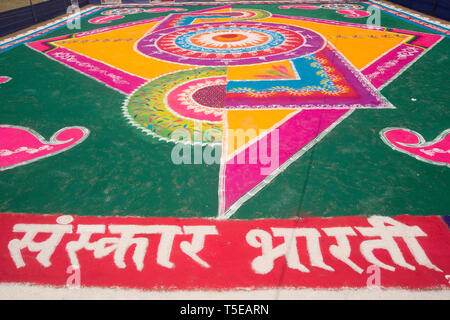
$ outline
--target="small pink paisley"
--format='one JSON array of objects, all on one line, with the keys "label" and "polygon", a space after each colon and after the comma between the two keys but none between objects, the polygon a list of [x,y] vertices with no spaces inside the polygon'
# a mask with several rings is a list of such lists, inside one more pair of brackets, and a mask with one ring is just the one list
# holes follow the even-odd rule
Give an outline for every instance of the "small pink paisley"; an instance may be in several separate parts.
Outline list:
[{"label": "small pink paisley", "polygon": [[112,21],[123,18],[125,16],[119,15],[114,15],[110,16],[103,16],[94,18],[89,20],[88,22],[94,24],[104,24],[109,23]]},{"label": "small pink paisley", "polygon": [[48,142],[39,134],[31,129],[24,127],[9,125],[0,125],[0,171],[11,169],[15,167],[23,165],[48,157],[53,156],[69,149],[84,141],[89,136],[89,130],[83,127],[67,127],[58,131],[52,136]]},{"label": "small pink paisley", "polygon": [[187,11],[187,9],[177,8],[154,8],[146,10],[145,11],[145,12],[150,13],[155,13],[171,11],[175,11],[179,12],[183,11]]},{"label": "small pink paisley", "polygon": [[337,13],[342,14],[346,17],[351,18],[357,18],[366,17],[371,15],[369,12],[361,10],[338,10]]},{"label": "small pink paisley", "polygon": [[426,142],[424,138],[419,133],[403,128],[386,128],[381,131],[380,135],[383,141],[393,149],[407,154],[419,160],[438,165],[445,165],[450,167],[450,129],[443,131],[437,138],[430,142]]},{"label": "small pink paisley", "polygon": [[283,9],[288,9],[292,8],[299,9],[308,9],[306,10],[315,9],[319,9],[320,7],[312,5],[284,5],[286,6],[281,6],[278,8]]},{"label": "small pink paisley", "polygon": [[10,77],[6,76],[0,76],[0,84],[2,84],[10,81],[11,79]]}]

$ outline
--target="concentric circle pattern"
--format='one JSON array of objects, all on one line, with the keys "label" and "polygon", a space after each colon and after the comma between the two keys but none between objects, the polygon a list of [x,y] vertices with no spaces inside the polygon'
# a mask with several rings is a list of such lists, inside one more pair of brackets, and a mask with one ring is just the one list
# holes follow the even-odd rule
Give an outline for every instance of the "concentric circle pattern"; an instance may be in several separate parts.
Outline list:
[{"label": "concentric circle pattern", "polygon": [[161,30],[150,34],[146,36],[138,42],[137,49],[145,55],[161,60],[185,64],[210,66],[231,65],[241,65],[261,63],[288,59],[301,56],[315,52],[321,49],[325,42],[320,35],[308,29],[302,28],[296,26],[254,22],[231,22],[229,23],[208,23],[184,26]]},{"label": "concentric circle pattern", "polygon": [[[266,30],[263,32],[256,28],[248,28],[244,29],[237,27],[225,27],[212,30],[206,30],[202,29],[183,34],[175,38],[175,45],[184,50],[186,55],[191,51],[202,53],[225,54],[239,54],[249,52],[260,51],[266,49],[272,49],[282,44],[285,40],[283,35],[272,30]],[[163,41],[167,40],[164,37],[157,42],[157,46],[165,50],[169,50],[169,46]],[[300,44],[303,42],[302,38],[292,32],[290,36],[295,37]]]}]

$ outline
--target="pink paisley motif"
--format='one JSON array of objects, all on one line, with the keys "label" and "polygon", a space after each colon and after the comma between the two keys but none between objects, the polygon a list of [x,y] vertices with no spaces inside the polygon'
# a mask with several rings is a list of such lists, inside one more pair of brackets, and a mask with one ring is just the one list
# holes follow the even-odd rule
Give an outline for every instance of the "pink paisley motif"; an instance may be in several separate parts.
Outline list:
[{"label": "pink paisley motif", "polygon": [[205,106],[196,101],[193,96],[196,92],[209,86],[222,85],[226,85],[226,77],[212,77],[208,78],[203,78],[190,81],[180,85],[171,91],[167,96],[168,107],[181,116],[190,119],[194,119],[200,121],[218,122],[222,120],[222,116],[223,110],[221,109]]},{"label": "pink paisley motif", "polygon": [[278,8],[283,9],[288,9],[292,8],[299,9],[308,9],[306,10],[315,9],[320,9],[320,7],[312,5],[285,5]]},{"label": "pink paisley motif", "polygon": [[39,134],[33,130],[25,127],[9,125],[0,125],[0,171],[11,169],[15,167],[25,165],[32,162],[58,154],[71,148],[84,141],[89,134],[89,130],[83,127],[67,127],[58,131],[50,138],[48,142]]},{"label": "pink paisley motif", "polygon": [[371,15],[369,12],[361,10],[338,10],[337,13],[342,14],[346,17],[351,18],[357,18],[366,17]]},{"label": "pink paisley motif", "polygon": [[91,19],[87,22],[94,24],[105,24],[118,19],[124,18],[124,16],[120,15],[115,15],[111,16],[102,16]]},{"label": "pink paisley motif", "polygon": [[2,84],[10,81],[11,79],[10,77],[6,76],[0,76],[0,84]]},{"label": "pink paisley motif", "polygon": [[402,128],[386,128],[379,133],[383,141],[393,149],[407,154],[419,160],[427,162],[432,164],[450,166],[450,129],[443,131],[437,138],[430,142],[426,142],[422,135],[414,131]]},{"label": "pink paisley motif", "polygon": [[183,11],[187,11],[187,9],[177,8],[154,8],[146,10],[145,11],[145,12],[150,13],[155,13],[171,11],[175,11],[179,12]]}]

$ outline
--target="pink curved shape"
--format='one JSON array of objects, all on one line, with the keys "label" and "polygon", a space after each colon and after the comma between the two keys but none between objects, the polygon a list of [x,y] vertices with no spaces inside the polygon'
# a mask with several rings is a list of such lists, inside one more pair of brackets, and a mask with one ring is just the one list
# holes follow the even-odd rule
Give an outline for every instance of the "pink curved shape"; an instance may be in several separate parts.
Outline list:
[{"label": "pink curved shape", "polygon": [[371,15],[369,12],[361,10],[338,10],[337,13],[342,14],[346,17],[351,18],[357,18],[366,17]]},{"label": "pink curved shape", "polygon": [[67,127],[58,131],[52,136],[48,142],[38,133],[31,129],[24,127],[9,125],[0,125],[0,171],[11,169],[15,167],[23,165],[48,157],[58,154],[71,148],[85,140],[89,134],[89,130],[83,127]]},{"label": "pink curved shape", "polygon": [[0,76],[0,84],[2,84],[10,81],[11,79],[10,77],[6,76]]},{"label": "pink curved shape", "polygon": [[187,11],[187,9],[177,8],[154,8],[146,10],[145,11],[145,12],[150,13],[155,13],[171,11],[175,11],[179,12],[183,11]]},{"label": "pink curved shape", "polygon": [[115,15],[111,16],[102,16],[90,19],[88,22],[94,24],[105,24],[118,19],[124,18],[124,16],[120,15]]},{"label": "pink curved shape", "polygon": [[437,138],[432,141],[428,142],[418,133],[409,129],[399,128],[386,128],[379,133],[383,141],[393,149],[407,154],[419,160],[438,165],[445,165],[450,167],[450,129],[443,131]]},{"label": "pink curved shape", "polygon": [[319,9],[320,7],[312,5],[285,5],[278,8],[283,9],[288,9],[292,8],[299,9],[308,9],[306,10],[315,9]]}]

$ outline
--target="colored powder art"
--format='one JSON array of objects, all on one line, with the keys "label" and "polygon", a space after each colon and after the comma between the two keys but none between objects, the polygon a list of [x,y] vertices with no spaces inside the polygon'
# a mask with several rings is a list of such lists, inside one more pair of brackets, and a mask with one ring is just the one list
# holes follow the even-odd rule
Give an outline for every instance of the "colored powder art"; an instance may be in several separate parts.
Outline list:
[{"label": "colored powder art", "polygon": [[[83,265],[85,286],[161,289],[217,290],[243,288],[316,288],[367,287],[363,275],[371,265],[383,270],[383,287],[416,289],[431,288],[448,289],[450,235],[448,231],[450,164],[448,69],[449,28],[411,15],[371,1],[348,3],[319,3],[171,4],[95,6],[80,12],[81,28],[69,28],[71,21],[58,21],[31,34],[0,43],[0,64],[4,66],[0,80],[0,252],[1,282],[21,282],[64,286],[66,265]],[[299,239],[298,246],[289,246],[290,238]]]}]

